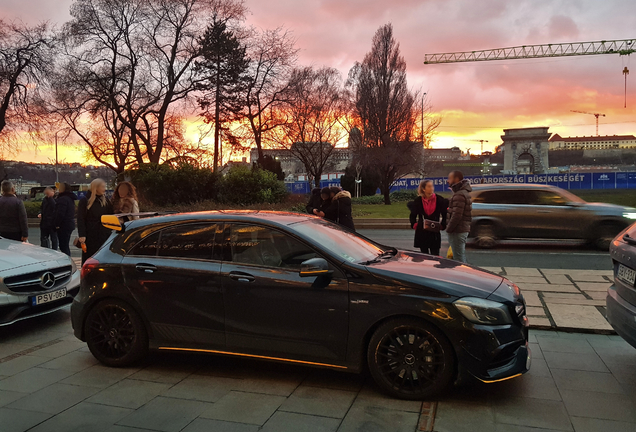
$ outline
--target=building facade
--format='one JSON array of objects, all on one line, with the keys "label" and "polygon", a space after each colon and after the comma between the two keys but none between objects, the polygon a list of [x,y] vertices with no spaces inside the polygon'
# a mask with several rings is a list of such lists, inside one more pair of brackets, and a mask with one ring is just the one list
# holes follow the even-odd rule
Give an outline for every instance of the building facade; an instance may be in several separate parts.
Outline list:
[{"label": "building facade", "polygon": [[636,149],[636,136],[632,135],[595,136],[584,137],[562,137],[558,134],[554,134],[549,141],[549,150],[594,150],[617,149]]},{"label": "building facade", "polygon": [[501,137],[503,141],[504,161],[504,174],[540,174],[548,172],[549,167],[548,154],[550,134],[547,127],[535,127],[532,128],[505,129],[504,133]]}]

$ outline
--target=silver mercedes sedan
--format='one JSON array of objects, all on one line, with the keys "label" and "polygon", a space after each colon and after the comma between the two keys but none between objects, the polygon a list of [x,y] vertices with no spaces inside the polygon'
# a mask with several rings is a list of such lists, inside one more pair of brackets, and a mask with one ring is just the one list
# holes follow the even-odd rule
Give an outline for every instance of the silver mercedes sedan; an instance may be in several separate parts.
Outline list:
[{"label": "silver mercedes sedan", "polygon": [[475,185],[471,194],[473,205],[473,216],[470,236],[476,245],[483,248],[491,248],[496,246],[498,240],[511,239],[582,240],[599,249],[608,250],[610,244],[616,235],[636,220],[636,208],[600,203],[589,203],[565,190],[551,186],[528,184],[497,184],[495,185]]}]

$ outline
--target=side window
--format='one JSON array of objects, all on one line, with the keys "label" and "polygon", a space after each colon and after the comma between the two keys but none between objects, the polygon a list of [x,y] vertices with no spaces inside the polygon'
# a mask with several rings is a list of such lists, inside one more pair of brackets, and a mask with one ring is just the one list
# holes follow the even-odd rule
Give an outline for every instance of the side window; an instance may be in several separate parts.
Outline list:
[{"label": "side window", "polygon": [[156,256],[159,244],[160,232],[158,231],[149,235],[142,240],[138,243],[129,251],[128,255],[141,256]]},{"label": "side window", "polygon": [[241,225],[237,224],[231,226],[229,238],[229,254],[233,262],[237,263],[294,269],[300,269],[300,264],[308,259],[320,257],[315,251],[303,243],[284,233],[264,227],[253,225]]},{"label": "side window", "polygon": [[549,191],[535,191],[536,198],[535,199],[536,205],[562,206],[567,205],[568,201],[562,196],[557,193]]},{"label": "side window", "polygon": [[217,224],[202,223],[196,224],[188,224],[180,225],[162,230],[158,252],[158,256],[163,257],[209,260],[213,259],[214,253],[215,236],[217,231]]},{"label": "side window", "polygon": [[529,204],[529,202],[526,191],[522,190],[505,189],[503,190],[499,190],[485,191],[480,194],[478,202],[490,204]]}]

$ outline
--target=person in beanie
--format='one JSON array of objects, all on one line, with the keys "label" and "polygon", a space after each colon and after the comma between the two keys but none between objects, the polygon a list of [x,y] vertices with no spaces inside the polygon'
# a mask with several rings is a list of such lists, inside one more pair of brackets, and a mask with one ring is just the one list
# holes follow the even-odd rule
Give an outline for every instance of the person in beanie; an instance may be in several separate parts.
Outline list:
[{"label": "person in beanie", "polygon": [[470,195],[472,189],[470,183],[463,178],[463,174],[459,171],[452,171],[448,177],[448,183],[453,193],[449,200],[448,207],[448,222],[446,230],[454,259],[466,264],[466,259],[465,250],[467,238],[470,231],[472,219],[472,201]]},{"label": "person in beanie", "polygon": [[54,220],[59,243],[60,251],[71,257],[70,244],[70,240],[75,227],[75,202],[77,199],[76,193],[73,193],[71,185],[67,183],[61,183],[59,186],[59,192],[56,204]]},{"label": "person in beanie", "polygon": [[56,201],[54,197],[55,191],[50,187],[46,187],[44,190],[44,197],[42,201],[41,210],[38,216],[40,219],[40,233],[41,247],[50,248],[54,250],[58,250],[58,240],[55,228],[55,215]]},{"label": "person in beanie", "polygon": [[323,201],[321,195],[321,189],[319,188],[314,188],[311,192],[310,200],[306,206],[306,211],[310,214],[314,214],[313,210],[315,209],[319,209],[321,206]]},{"label": "person in beanie", "polygon": [[[420,198],[408,203],[407,205],[410,211],[410,220],[411,228],[415,230],[414,247],[419,248],[422,253],[439,256],[441,245],[441,236],[440,229],[444,231],[446,224],[448,202],[442,196],[435,194],[433,181],[429,180],[422,180],[419,185],[418,190],[418,194]],[[440,228],[436,230],[425,230],[426,221],[436,222]]]},{"label": "person in beanie", "polygon": [[13,183],[7,180],[3,180],[0,186],[2,195],[0,197],[0,236],[7,239],[25,242],[28,240],[28,224],[26,210],[23,202],[16,195]]}]

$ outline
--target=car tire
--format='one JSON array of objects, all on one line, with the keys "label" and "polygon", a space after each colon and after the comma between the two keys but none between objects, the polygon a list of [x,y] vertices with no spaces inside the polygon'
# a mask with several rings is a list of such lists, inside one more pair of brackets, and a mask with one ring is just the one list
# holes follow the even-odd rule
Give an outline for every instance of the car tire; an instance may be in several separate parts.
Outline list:
[{"label": "car tire", "polygon": [[383,391],[394,397],[411,400],[420,400],[432,397],[446,389],[451,383],[455,375],[456,363],[455,356],[452,346],[443,333],[433,326],[414,318],[399,318],[388,321],[380,326],[371,337],[367,352],[367,359],[369,370],[375,381]]},{"label": "car tire", "polygon": [[620,226],[612,224],[601,224],[596,230],[595,234],[595,238],[593,242],[594,247],[600,250],[607,251],[609,250],[611,243],[616,236],[620,233],[622,229]]},{"label": "car tire", "polygon": [[489,223],[481,223],[475,226],[473,236],[475,245],[480,248],[485,249],[490,249],[496,247],[497,243],[497,238],[495,232],[495,228],[493,224]]},{"label": "car tire", "polygon": [[113,299],[107,299],[96,304],[87,315],[85,326],[85,333],[87,344],[93,356],[106,365],[114,367],[122,367],[136,363],[147,355],[148,349],[148,335],[144,324],[138,313],[127,303]]}]

